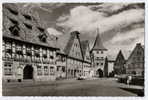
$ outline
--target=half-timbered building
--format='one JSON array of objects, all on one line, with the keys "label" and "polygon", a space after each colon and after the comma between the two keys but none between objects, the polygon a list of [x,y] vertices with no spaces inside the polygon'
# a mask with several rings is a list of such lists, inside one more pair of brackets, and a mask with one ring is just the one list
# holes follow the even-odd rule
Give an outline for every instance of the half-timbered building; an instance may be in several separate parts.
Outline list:
[{"label": "half-timbered building", "polygon": [[89,43],[89,41],[87,40],[83,40],[85,41],[81,41],[81,44],[83,56],[84,61],[83,62],[83,75],[87,78],[93,77],[92,76],[93,74],[91,64],[90,50]]},{"label": "half-timbered building", "polygon": [[137,43],[135,47],[128,58],[127,62],[126,63],[126,73],[128,74],[135,75],[144,76],[144,46],[141,45],[141,43]]},{"label": "half-timbered building", "polygon": [[42,81],[51,80],[55,79],[56,75],[56,50],[58,50],[58,48],[56,48],[56,38],[54,37],[51,38],[49,34],[47,33],[45,24],[41,22],[38,16],[35,12],[31,11],[26,10],[28,9],[23,10],[17,7],[17,5],[13,4],[3,4],[3,51],[2,55],[3,53],[2,59],[3,57],[3,80],[9,81],[14,80],[23,81],[21,80],[30,79],[37,81]]},{"label": "half-timbered building", "polygon": [[123,54],[121,50],[120,50],[118,54],[114,63],[114,73],[118,75],[125,74],[126,72],[126,68],[125,67],[126,61]]},{"label": "half-timbered building", "polygon": [[81,46],[79,35],[80,33],[78,31],[74,31],[68,34],[65,34],[61,36],[60,37],[58,40],[58,44],[61,51],[64,52],[65,55],[67,55],[66,62],[66,77],[69,78],[74,78],[78,76],[83,74],[82,69],[83,71],[83,56]]}]

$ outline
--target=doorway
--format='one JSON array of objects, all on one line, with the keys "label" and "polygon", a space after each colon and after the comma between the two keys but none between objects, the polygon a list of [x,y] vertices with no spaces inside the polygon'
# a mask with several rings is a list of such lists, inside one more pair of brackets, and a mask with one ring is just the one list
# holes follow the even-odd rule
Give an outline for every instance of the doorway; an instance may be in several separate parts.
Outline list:
[{"label": "doorway", "polygon": [[30,65],[26,65],[23,71],[23,79],[32,79],[33,77],[33,67]]},{"label": "doorway", "polygon": [[97,75],[98,74],[100,78],[103,77],[103,73],[102,69],[98,69],[97,71]]}]

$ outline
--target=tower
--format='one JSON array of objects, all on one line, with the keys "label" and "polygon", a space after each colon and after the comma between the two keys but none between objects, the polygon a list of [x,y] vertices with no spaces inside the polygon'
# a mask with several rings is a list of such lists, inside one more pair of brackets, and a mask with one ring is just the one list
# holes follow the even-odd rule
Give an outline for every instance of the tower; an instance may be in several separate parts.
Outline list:
[{"label": "tower", "polygon": [[97,32],[97,35],[93,46],[91,50],[91,55],[93,60],[93,64],[92,65],[94,69],[94,76],[99,77],[103,77],[104,75],[104,69],[105,63],[105,59],[107,55],[107,50],[104,46],[102,42],[100,36],[98,28],[96,32]]}]

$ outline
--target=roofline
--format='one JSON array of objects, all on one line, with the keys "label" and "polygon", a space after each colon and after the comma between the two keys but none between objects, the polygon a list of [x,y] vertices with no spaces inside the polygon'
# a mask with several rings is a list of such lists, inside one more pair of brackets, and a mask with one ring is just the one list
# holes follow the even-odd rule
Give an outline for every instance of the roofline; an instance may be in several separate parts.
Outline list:
[{"label": "roofline", "polygon": [[69,56],[67,54],[59,52],[56,53],[58,54],[62,54],[60,55]]},{"label": "roofline", "polygon": [[107,51],[109,49],[93,49],[90,51],[97,50],[102,50]]},{"label": "roofline", "polygon": [[[133,53],[137,47],[138,45],[136,43],[136,45],[132,51],[127,59],[127,61],[130,59],[133,54]],[[142,49],[145,51],[143,47]],[[142,47],[141,44],[140,46]]]},{"label": "roofline", "polygon": [[115,60],[108,60],[108,62],[115,62]]},{"label": "roofline", "polygon": [[12,38],[13,37],[4,36],[3,34],[3,39],[6,38],[12,39],[16,41],[19,41],[29,43],[35,45],[41,46],[54,49],[59,50],[60,50],[60,48],[52,47],[43,45],[36,43],[31,42],[18,39]]},{"label": "roofline", "polygon": [[83,62],[84,60],[83,59],[79,59],[74,57],[68,56],[68,58],[70,58],[81,61]]}]

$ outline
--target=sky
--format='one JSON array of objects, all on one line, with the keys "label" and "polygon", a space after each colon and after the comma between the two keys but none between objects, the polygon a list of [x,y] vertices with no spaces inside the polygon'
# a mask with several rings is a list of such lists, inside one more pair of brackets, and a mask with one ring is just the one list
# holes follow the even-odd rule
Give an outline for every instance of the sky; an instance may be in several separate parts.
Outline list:
[{"label": "sky", "polygon": [[35,3],[29,3],[27,4],[23,4],[22,8],[25,9],[29,9],[37,12],[40,19],[41,20],[46,23],[48,27],[47,30],[49,34],[55,35],[59,37],[64,34],[68,34],[73,31],[79,31],[80,33],[81,40],[89,40],[90,44],[90,48],[92,48],[95,38],[97,34],[97,30],[99,30],[99,33],[104,46],[108,49],[108,55],[115,57],[121,48],[125,56],[129,54],[134,48],[136,44],[136,43],[140,43],[144,46],[144,24],[145,20],[144,17],[145,13],[144,4],[140,3]]}]

